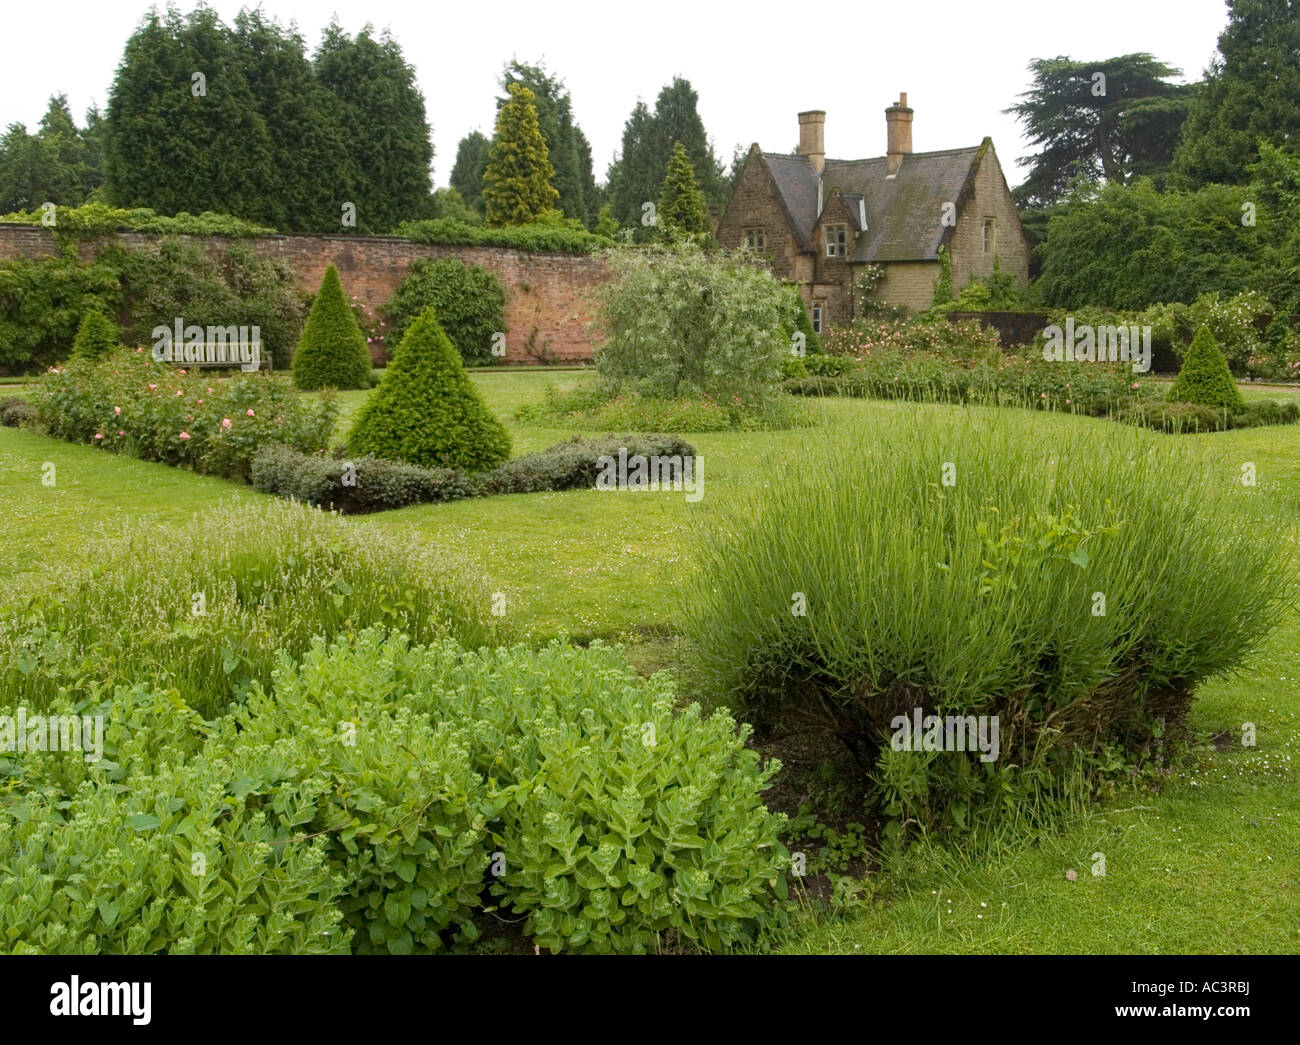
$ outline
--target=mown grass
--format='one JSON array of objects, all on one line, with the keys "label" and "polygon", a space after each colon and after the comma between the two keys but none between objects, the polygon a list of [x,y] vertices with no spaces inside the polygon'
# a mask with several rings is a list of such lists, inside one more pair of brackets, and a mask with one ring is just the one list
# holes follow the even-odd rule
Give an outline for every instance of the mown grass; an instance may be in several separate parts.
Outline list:
[{"label": "mown grass", "polygon": [[[1189,721],[1204,736],[1257,724],[1259,747],[1217,753],[1200,774],[1173,782],[1158,795],[1127,793],[1061,833],[992,847],[975,856],[956,849],[914,853],[911,864],[873,877],[876,897],[864,911],[809,917],[786,946],[797,952],[1264,952],[1300,950],[1300,813],[1295,802],[1300,713],[1300,617],[1290,607],[1280,615],[1278,629],[1234,679],[1210,681],[1199,690]],[[693,506],[680,494],[619,494],[591,492],[510,496],[422,507],[348,520],[348,526],[411,530],[426,540],[462,550],[507,590],[510,616],[536,640],[563,630],[577,637],[632,637],[644,664],[672,664],[665,638],[675,632],[674,593],[695,567],[689,554]],[[229,483],[0,428],[0,584],[51,562],[84,558],[86,532],[132,520],[150,520],[164,541],[171,528],[228,500],[258,500],[264,496]],[[1150,435],[1173,452],[1206,453],[1231,474],[1252,462],[1257,473],[1257,490],[1284,527],[1277,555],[1300,562],[1300,425],[1178,437]],[[718,490],[768,481],[771,460],[795,455],[818,429],[762,434],[704,434],[691,437],[706,462],[706,504]],[[543,372],[474,374],[492,409],[510,426],[516,454],[549,446],[569,432],[517,426],[508,420],[523,402],[539,399],[546,383],[581,379],[581,374]],[[878,402],[828,400],[816,406],[824,426],[871,427],[900,406]],[[1105,421],[1036,414],[1030,423],[1044,441],[1071,426],[1088,425],[1101,440],[1114,428]],[[56,463],[58,486],[41,486],[42,462]],[[1092,852],[1106,853],[1106,878],[1091,876]]]}]

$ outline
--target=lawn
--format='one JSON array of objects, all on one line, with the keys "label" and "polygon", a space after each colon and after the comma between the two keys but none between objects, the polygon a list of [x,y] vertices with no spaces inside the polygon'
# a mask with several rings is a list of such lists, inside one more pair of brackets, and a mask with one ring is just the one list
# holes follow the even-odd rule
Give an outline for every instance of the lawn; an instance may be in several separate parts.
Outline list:
[{"label": "lawn", "polygon": [[[1294,952],[1300,949],[1300,812],[1295,801],[1300,703],[1300,619],[1293,607],[1239,676],[1205,685],[1193,706],[1192,724],[1202,735],[1240,734],[1243,721],[1257,725],[1259,742],[1253,750],[1233,745],[1209,758],[1202,772],[1172,781],[1158,794],[1132,792],[1080,818],[1060,833],[986,847],[977,853],[914,846],[908,865],[871,879],[872,896],[849,911],[809,915],[786,948],[822,952]],[[350,526],[407,529],[469,555],[507,596],[507,609],[536,641],[559,633],[624,640],[640,667],[671,666],[677,591],[691,569],[691,526],[712,500],[743,484],[763,483],[771,459],[795,455],[816,430],[688,436],[704,460],[705,498],[693,505],[681,494],[617,496],[596,491],[520,495],[424,506],[350,520]],[[0,584],[59,559],[78,557],[86,533],[148,519],[164,542],[169,528],[228,499],[261,498],[244,486],[0,428]],[[1285,536],[1277,554],[1300,561],[1300,425],[1195,436],[1147,436],[1170,453],[1206,454],[1231,478],[1253,462],[1259,485],[1240,494],[1266,498]],[[514,424],[513,412],[551,382],[564,386],[583,379],[579,372],[474,373],[488,404],[510,427],[516,454],[543,448],[573,433]],[[870,426],[899,404],[829,399],[813,404],[824,426]],[[1100,441],[1113,429],[1109,421],[1026,413],[1027,437],[1048,441],[1064,425],[1091,425]],[[367,393],[344,394],[340,434]],[[1094,853],[1105,854],[1106,876],[1093,876]],[[41,482],[47,461],[57,468],[54,487]],[[936,422],[952,407],[934,406]]]}]

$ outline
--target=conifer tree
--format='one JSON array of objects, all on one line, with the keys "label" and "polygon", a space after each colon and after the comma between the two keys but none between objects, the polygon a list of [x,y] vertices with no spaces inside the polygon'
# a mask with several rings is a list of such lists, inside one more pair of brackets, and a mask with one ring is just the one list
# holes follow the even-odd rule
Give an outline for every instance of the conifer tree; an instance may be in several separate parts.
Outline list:
[{"label": "conifer tree", "polygon": [[299,389],[312,390],[328,387],[343,389],[368,389],[372,362],[367,345],[343,290],[335,267],[332,263],[327,268],[303,330],[292,363],[294,383]]},{"label": "conifer tree", "polygon": [[526,224],[539,220],[557,204],[558,193],[551,183],[554,170],[549,159],[547,146],[540,130],[531,89],[512,82],[508,87],[510,98],[499,110],[494,140],[484,178],[483,194],[486,224],[494,226]]},{"label": "conifer tree", "polygon": [[674,146],[665,177],[660,189],[657,207],[657,223],[661,235],[667,238],[688,236],[704,242],[712,239],[712,229],[704,198],[696,181],[695,174],[684,146],[678,141]]}]

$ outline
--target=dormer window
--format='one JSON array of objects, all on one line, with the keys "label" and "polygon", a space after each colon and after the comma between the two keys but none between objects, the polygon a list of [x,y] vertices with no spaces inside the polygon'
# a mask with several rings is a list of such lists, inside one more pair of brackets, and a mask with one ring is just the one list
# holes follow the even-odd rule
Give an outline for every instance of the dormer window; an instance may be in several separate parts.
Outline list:
[{"label": "dormer window", "polygon": [[744,248],[751,251],[761,251],[765,250],[765,234],[764,227],[760,226],[744,228]]},{"label": "dormer window", "polygon": [[845,224],[826,225],[826,257],[846,257],[847,228]]}]

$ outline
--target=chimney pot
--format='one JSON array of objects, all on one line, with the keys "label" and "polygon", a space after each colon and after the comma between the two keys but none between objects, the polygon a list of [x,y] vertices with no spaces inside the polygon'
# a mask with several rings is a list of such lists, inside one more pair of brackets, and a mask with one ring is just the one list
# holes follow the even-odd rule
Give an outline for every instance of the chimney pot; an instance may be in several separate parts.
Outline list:
[{"label": "chimney pot", "polygon": [[912,153],[912,128],[913,110],[907,106],[907,92],[900,92],[899,101],[885,110],[887,122],[887,174],[892,177],[902,165],[903,157]]},{"label": "chimney pot", "polygon": [[825,158],[824,135],[825,112],[820,109],[798,113],[800,133],[799,154],[807,157],[816,175],[820,177],[823,171]]}]

